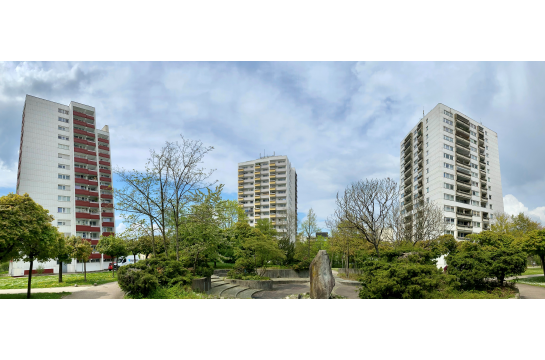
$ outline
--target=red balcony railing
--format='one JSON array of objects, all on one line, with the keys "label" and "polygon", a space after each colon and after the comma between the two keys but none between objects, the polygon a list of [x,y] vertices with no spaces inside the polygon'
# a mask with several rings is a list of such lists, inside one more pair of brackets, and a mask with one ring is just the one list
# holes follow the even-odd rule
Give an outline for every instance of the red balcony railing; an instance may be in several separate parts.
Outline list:
[{"label": "red balcony railing", "polygon": [[78,184],[87,184],[88,186],[89,182],[89,181],[85,179],[77,178],[75,178],[75,183]]},{"label": "red balcony railing", "polygon": [[98,197],[98,192],[93,191],[89,191],[89,196],[93,196]]},{"label": "red balcony railing", "polygon": [[98,140],[104,143],[109,144],[109,140],[105,139],[99,137]]},{"label": "red balcony railing", "polygon": [[108,182],[112,182],[112,179],[110,178],[104,177],[100,177],[100,181]]},{"label": "red balcony railing", "polygon": [[78,195],[90,195],[90,192],[88,190],[80,189],[75,189],[75,194]]},{"label": "red balcony railing", "polygon": [[92,170],[88,170],[88,174],[91,175],[95,176],[99,175],[97,173],[97,171]]},{"label": "red balcony railing", "polygon": [[84,231],[86,232],[91,231],[92,226],[82,225],[76,225],[76,231]]},{"label": "red balcony railing", "polygon": [[101,145],[98,145],[99,149],[105,150],[106,151],[110,151],[109,147]]},{"label": "red balcony railing", "polygon": [[78,125],[86,127],[93,129],[95,128],[94,125],[86,123],[86,122],[75,119],[74,118],[73,123],[76,125]]},{"label": "red balcony railing", "polygon": [[100,215],[98,214],[94,215],[96,214],[90,214],[90,219],[95,219],[99,220],[100,219]]},{"label": "red balcony railing", "polygon": [[86,169],[77,167],[74,167],[74,172],[77,173],[83,174],[87,174],[90,172]]},{"label": "red balcony railing", "polygon": [[89,204],[89,208],[90,207],[98,208],[99,207],[99,203],[94,202],[90,202]]},{"label": "red balcony railing", "polygon": [[105,190],[112,190],[112,187],[111,186],[101,185],[100,184],[100,189]]},{"label": "red balcony railing", "polygon": [[90,229],[89,231],[92,232],[96,232],[100,233],[100,227],[92,226],[90,226],[91,231]]},{"label": "red balcony railing", "polygon": [[112,218],[114,217],[114,213],[112,212],[102,212],[102,216],[103,218],[106,217],[112,217]]},{"label": "red balcony railing", "polygon": [[88,164],[89,162],[89,160],[75,156],[74,157],[74,162],[85,164]]},{"label": "red balcony railing", "polygon": [[99,156],[105,158],[110,159],[110,155],[108,154],[104,154],[106,153],[99,152]]},{"label": "red balcony railing", "polygon": [[[92,259],[100,259],[102,257],[100,253],[92,253],[89,258]],[[98,244],[98,241],[97,242]]]},{"label": "red balcony railing", "polygon": [[76,206],[87,207],[89,207],[91,203],[89,201],[77,200],[75,201],[76,205]]},{"label": "red balcony railing", "polygon": [[114,222],[102,222],[102,226],[105,227],[114,227]]},{"label": "red balcony railing", "polygon": [[94,147],[97,145],[93,142],[92,142],[85,140],[77,138],[74,138],[74,142],[76,143],[80,143],[81,144],[90,146]]},{"label": "red balcony railing", "polygon": [[99,197],[106,199],[113,199],[113,195],[109,194],[101,194],[101,196]]},{"label": "red balcony railing", "polygon": [[94,152],[79,148],[75,147],[74,150],[75,153],[80,153],[93,156],[96,156],[96,153]]},{"label": "red balcony railing", "polygon": [[76,218],[79,219],[91,219],[91,214],[88,213],[76,212]]},{"label": "red balcony railing", "polygon": [[98,181],[94,180],[88,180],[87,184],[88,183],[90,185],[98,186]]},{"label": "red balcony railing", "polygon": [[102,236],[106,237],[110,235],[114,235],[116,233],[112,232],[104,232],[103,231]]},{"label": "red balcony railing", "polygon": [[101,206],[103,208],[113,208],[113,204],[111,203],[102,203]]},{"label": "red balcony railing", "polygon": [[99,161],[100,166],[101,165],[110,166],[111,163],[109,162],[103,161]]},{"label": "red balcony railing", "polygon": [[74,115],[86,118],[94,121],[94,117],[89,115],[84,114],[77,111],[73,111],[73,115]]},{"label": "red balcony railing", "polygon": [[78,134],[87,136],[95,138],[95,134],[91,132],[86,131],[74,128],[74,133],[76,133]]},{"label": "red balcony railing", "polygon": [[100,173],[111,174],[111,171],[107,169],[99,169]]}]

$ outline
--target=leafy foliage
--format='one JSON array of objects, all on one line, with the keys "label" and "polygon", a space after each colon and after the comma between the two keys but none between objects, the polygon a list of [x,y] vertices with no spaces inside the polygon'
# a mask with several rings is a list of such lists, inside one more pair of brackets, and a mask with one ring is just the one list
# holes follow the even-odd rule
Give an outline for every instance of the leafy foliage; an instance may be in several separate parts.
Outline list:
[{"label": "leafy foliage", "polygon": [[118,272],[118,282],[121,289],[127,293],[134,297],[145,297],[154,291],[161,287],[171,287],[179,284],[186,285],[191,283],[192,277],[188,269],[184,268],[180,261],[168,259],[162,255],[150,259],[137,262],[137,263],[121,267]]},{"label": "leafy foliage", "polygon": [[[527,253],[538,256],[541,262],[541,264],[545,264],[545,230],[534,230],[529,233],[526,237],[522,239],[521,244],[522,247]],[[543,269],[545,276],[545,266],[542,265]]]}]

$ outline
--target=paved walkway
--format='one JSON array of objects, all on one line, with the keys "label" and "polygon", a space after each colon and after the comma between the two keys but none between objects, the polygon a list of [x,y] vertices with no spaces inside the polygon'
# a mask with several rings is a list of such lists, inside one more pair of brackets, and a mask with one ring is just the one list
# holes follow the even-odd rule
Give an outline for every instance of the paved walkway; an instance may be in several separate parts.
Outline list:
[{"label": "paved walkway", "polygon": [[[39,288],[30,290],[32,294],[39,293],[54,293],[69,292],[73,294],[63,297],[63,299],[123,299],[124,294],[119,287],[117,281],[97,286],[60,287],[50,288]],[[0,290],[0,294],[11,294],[26,293],[28,289],[10,289]]]}]

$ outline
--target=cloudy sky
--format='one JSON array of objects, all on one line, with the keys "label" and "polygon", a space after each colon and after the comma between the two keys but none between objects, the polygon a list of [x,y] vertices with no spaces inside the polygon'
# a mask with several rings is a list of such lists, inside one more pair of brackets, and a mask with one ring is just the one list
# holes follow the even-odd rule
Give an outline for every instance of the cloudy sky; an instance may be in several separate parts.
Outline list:
[{"label": "cloudy sky", "polygon": [[205,167],[217,169],[214,178],[224,184],[228,198],[236,198],[237,163],[257,158],[263,152],[287,155],[298,173],[299,211],[305,212],[312,207],[322,221],[333,212],[335,194],[352,181],[367,178],[399,177],[399,142],[421,117],[423,108],[427,112],[440,102],[464,113],[498,133],[505,211],[511,213],[523,211],[545,223],[545,115],[541,109],[545,98],[545,64],[541,62],[520,63],[484,62],[360,62],[247,62],[243,63],[203,62],[100,62],[94,63],[50,62],[46,63],[0,63],[0,196],[15,191],[21,117],[26,94],[65,104],[75,101],[96,107],[98,128],[109,124],[112,137],[112,159],[115,164],[127,168],[142,168],[150,148],[158,148],[166,141],[176,141],[180,133],[191,139],[198,139],[216,148],[205,160]]}]

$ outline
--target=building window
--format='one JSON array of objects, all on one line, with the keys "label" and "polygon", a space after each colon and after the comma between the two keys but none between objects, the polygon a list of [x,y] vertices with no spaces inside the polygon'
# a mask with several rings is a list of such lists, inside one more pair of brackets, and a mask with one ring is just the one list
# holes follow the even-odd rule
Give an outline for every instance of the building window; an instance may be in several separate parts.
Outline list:
[{"label": "building window", "polygon": [[453,235],[454,237],[454,231],[449,230],[445,230],[445,234],[448,235]]},{"label": "building window", "polygon": [[428,134],[426,134],[426,140],[428,140]]},{"label": "building window", "polygon": [[444,114],[450,116],[448,117],[453,117],[453,114],[450,112],[446,110],[444,110]]},{"label": "building window", "polygon": [[446,135],[444,135],[444,139],[450,142],[453,142],[453,138]]},{"label": "building window", "polygon": [[479,191],[472,191],[472,195],[477,196],[479,196]]},{"label": "building window", "polygon": [[427,157],[429,152],[429,151],[427,149],[426,154]]},{"label": "building window", "polygon": [[489,197],[490,201],[492,198],[492,196],[490,194]]},{"label": "building window", "polygon": [[473,136],[477,136],[477,135],[474,131],[470,130],[470,134]]},{"label": "building window", "polygon": [[426,182],[429,183],[429,178],[426,178]]},{"label": "building window", "polygon": [[64,213],[69,214],[70,212],[70,208],[68,208],[58,207],[58,213]]},{"label": "building window", "polygon": [[70,169],[70,165],[62,164],[58,164],[58,168],[63,169]]},{"label": "building window", "polygon": [[69,131],[69,127],[65,127],[65,126],[58,125],[58,130],[65,131]]},{"label": "building window", "polygon": [[59,158],[60,158],[69,160],[70,158],[70,156],[69,155],[61,154],[59,152],[58,157]]},{"label": "building window", "polygon": [[489,165],[489,161],[487,161],[487,165]]},{"label": "building window", "polygon": [[62,190],[66,191],[70,190],[70,186],[68,185],[60,185],[59,183],[58,188],[58,190]]},{"label": "building window", "polygon": [[478,161],[478,160],[477,156],[476,156],[472,154],[471,155],[471,159]]},{"label": "building window", "polygon": [[69,113],[69,111],[62,109],[59,108],[58,111],[60,113],[68,115]]},{"label": "building window", "polygon": [[70,175],[64,174],[58,174],[58,179],[68,180],[70,179]]},{"label": "building window", "polygon": [[453,155],[452,155],[445,153],[444,154],[444,158],[451,160],[453,160]]},{"label": "building window", "polygon": [[427,187],[426,190],[427,193],[429,193],[429,187]]},{"label": "building window", "polygon": [[69,139],[69,137],[64,135],[60,135],[59,133],[58,138],[58,139],[63,140],[64,140],[68,141]]},{"label": "building window", "polygon": [[[428,126],[426,126],[426,131],[428,131]],[[427,121],[426,122],[427,124]]]},{"label": "building window", "polygon": [[472,172],[471,171],[471,175],[474,177],[478,177],[477,178],[479,177],[478,173]]},{"label": "building window", "polygon": [[470,146],[471,151],[477,152],[477,148]]},{"label": "building window", "polygon": [[454,186],[453,184],[445,183],[444,184],[444,188],[450,190],[454,190]]},{"label": "building window", "polygon": [[478,182],[474,181],[471,181],[472,185],[473,186],[477,186],[478,187],[479,186]]},{"label": "building window", "polygon": [[453,125],[453,121],[449,120],[445,118],[444,117],[444,122],[450,125]]},{"label": "building window", "polygon": [[491,186],[488,186],[489,191],[491,191]]},{"label": "building window", "polygon": [[445,193],[444,195],[444,199],[447,200],[455,201],[454,200],[454,196],[450,194]]},{"label": "building window", "polygon": [[488,139],[486,137],[485,140],[486,144],[488,141]]},{"label": "building window", "polygon": [[480,228],[480,222],[473,222],[473,227],[475,227]]},{"label": "building window", "polygon": [[444,207],[444,211],[447,212],[454,212],[454,208],[453,206],[445,205]]},{"label": "building window", "polygon": [[479,206],[479,202],[477,201],[472,200],[471,203],[473,206]]},{"label": "building window", "polygon": [[426,162],[427,166],[429,163],[429,159],[427,159]]},{"label": "building window", "polygon": [[445,172],[444,174],[444,178],[445,178],[449,179],[454,180],[454,175],[450,174]]},{"label": "building window", "polygon": [[493,209],[492,204],[490,204],[490,209]]},{"label": "building window", "polygon": [[480,216],[480,212],[478,211],[473,211],[473,216]]},{"label": "building window", "polygon": [[426,123],[428,123],[428,119],[426,119]]},{"label": "building window", "polygon": [[455,222],[455,219],[453,218],[445,217],[444,219],[446,224],[452,224],[452,226]]},{"label": "building window", "polygon": [[58,148],[65,150],[69,150],[69,145],[59,144],[58,143]]},{"label": "building window", "polygon": [[60,220],[57,222],[57,226],[68,226],[70,225],[70,221],[66,220]]},{"label": "building window", "polygon": [[65,123],[69,123],[69,120],[65,118],[59,117],[58,116],[58,121]]},{"label": "building window", "polygon": [[453,130],[452,129],[445,126],[444,127],[444,131],[448,132],[449,133],[453,134]]},{"label": "building window", "polygon": [[453,151],[453,147],[449,145],[445,144],[444,143],[444,148],[448,150]]},{"label": "building window", "polygon": [[487,135],[487,131],[485,131],[485,135]]},{"label": "building window", "polygon": [[70,197],[68,196],[64,196],[58,195],[58,201],[70,201]]},{"label": "building window", "polygon": [[471,166],[472,167],[476,169],[480,168],[478,166],[478,165],[472,163],[470,164]]},{"label": "building window", "polygon": [[489,157],[489,153],[486,153],[486,157]]},{"label": "building window", "polygon": [[444,165],[445,168],[449,169],[454,170],[454,166],[451,164],[449,164],[445,162]]},{"label": "building window", "polygon": [[427,148],[429,144],[427,143],[429,142],[426,142],[426,146]]},{"label": "building window", "polygon": [[429,168],[426,168],[426,173],[429,173]]}]

